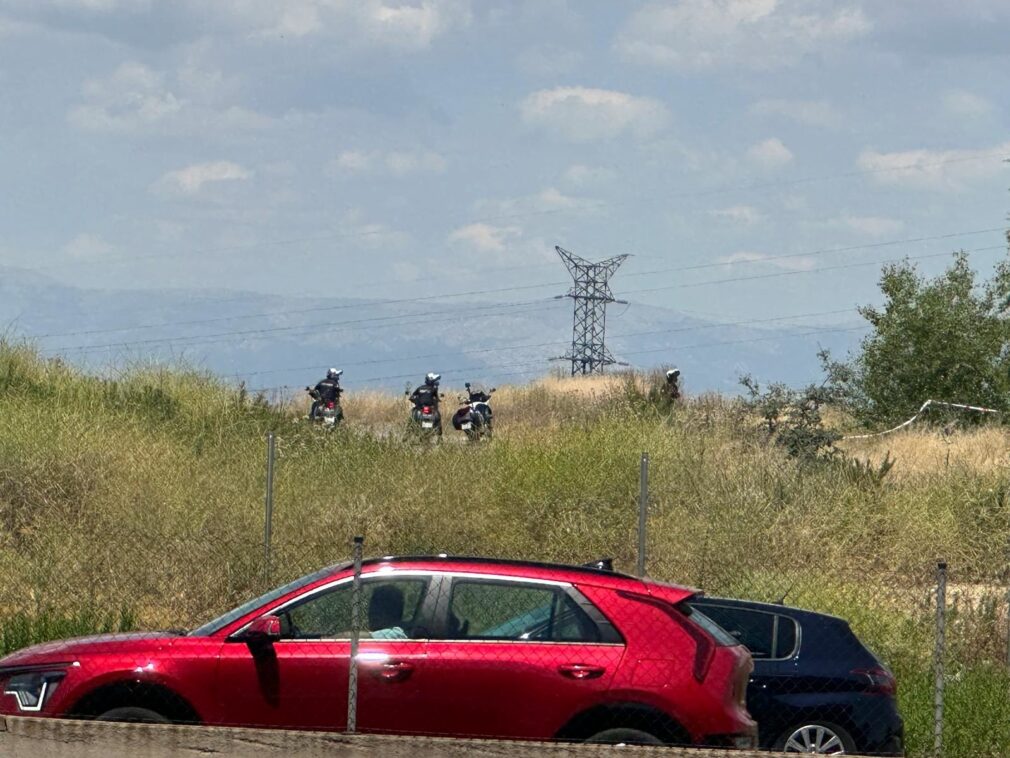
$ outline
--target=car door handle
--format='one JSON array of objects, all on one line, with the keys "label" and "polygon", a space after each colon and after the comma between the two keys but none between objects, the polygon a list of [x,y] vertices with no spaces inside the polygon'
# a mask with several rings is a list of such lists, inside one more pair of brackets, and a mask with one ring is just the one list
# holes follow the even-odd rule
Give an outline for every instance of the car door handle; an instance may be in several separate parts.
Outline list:
[{"label": "car door handle", "polygon": [[377,672],[382,679],[389,682],[399,682],[408,679],[412,674],[415,666],[411,663],[403,661],[388,661],[381,664]]},{"label": "car door handle", "polygon": [[593,679],[598,678],[606,672],[604,667],[581,664],[566,664],[559,666],[558,671],[561,675],[572,679],[581,680]]}]

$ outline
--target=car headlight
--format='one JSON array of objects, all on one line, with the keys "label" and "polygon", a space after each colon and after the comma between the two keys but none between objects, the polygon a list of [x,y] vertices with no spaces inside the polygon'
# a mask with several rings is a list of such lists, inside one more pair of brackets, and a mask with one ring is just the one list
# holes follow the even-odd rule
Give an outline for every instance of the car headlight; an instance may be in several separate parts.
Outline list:
[{"label": "car headlight", "polygon": [[51,695],[65,675],[65,671],[42,671],[23,673],[14,675],[9,679],[4,687],[4,695],[9,695],[16,698],[19,709],[26,712],[37,712],[41,710],[47,698]]}]

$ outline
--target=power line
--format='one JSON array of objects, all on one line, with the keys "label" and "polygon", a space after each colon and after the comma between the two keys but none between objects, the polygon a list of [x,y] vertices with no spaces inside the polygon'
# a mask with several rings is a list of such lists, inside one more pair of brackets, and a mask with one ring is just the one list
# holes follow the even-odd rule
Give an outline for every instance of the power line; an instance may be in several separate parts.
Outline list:
[{"label": "power line", "polygon": [[[805,318],[812,318],[858,312],[855,308],[833,310],[756,319],[745,319],[736,321],[715,323],[614,335],[613,339],[624,339],[641,336],[662,335],[754,324],[770,323]],[[457,350],[449,352],[433,353],[351,362],[342,362],[340,366],[349,367],[452,357],[548,347],[566,344],[563,339],[546,342],[502,345],[486,348]],[[242,378],[277,373],[317,370],[325,368],[324,364],[315,364],[311,366],[289,367],[228,374],[229,378]]]},{"label": "power line", "polygon": [[[922,260],[950,256],[950,251],[878,261],[859,262],[809,269],[773,272],[756,275],[735,277],[690,283],[685,283],[628,291],[628,294],[639,294],[674,289],[689,288],[777,278],[787,276],[807,275],[852,268],[900,262],[904,260]],[[311,326],[281,327],[223,332],[209,335],[195,335],[95,345],[75,346],[52,349],[57,352],[83,351],[88,352],[100,349],[134,347],[147,344],[169,343],[194,344],[209,344],[220,338],[228,339],[237,336],[255,336],[268,333],[310,331],[323,327],[337,326],[339,321]],[[971,249],[962,252],[973,253],[1004,249],[1003,245]],[[487,306],[487,308],[502,307],[494,303]]]},{"label": "power line", "polygon": [[[628,294],[640,294],[674,289],[691,288],[714,285],[799,275],[812,274],[845,269],[893,263],[899,263],[905,260],[922,260],[934,258],[952,256],[952,251],[882,260],[878,260],[835,265],[817,268],[775,272],[765,274],[728,278],[698,282],[669,285],[658,287],[627,291]],[[1005,250],[1007,245],[997,245],[959,251],[967,253],[985,252],[995,250]]]},{"label": "power line", "polygon": [[[869,324],[855,327],[845,327],[826,329],[819,329],[787,335],[772,335],[767,337],[751,338],[734,340],[705,342],[638,351],[628,354],[633,355],[668,351],[672,352],[680,350],[699,349],[719,346],[794,339],[824,334],[863,331],[870,329]],[[495,371],[493,375],[497,377],[542,372],[546,366],[541,362],[502,365],[500,368],[519,368],[530,367],[529,371],[499,372]],[[382,382],[410,378],[417,375],[417,371],[406,374],[373,376],[356,380],[362,382]],[[457,367],[442,367],[442,374],[486,371],[488,366],[455,366]],[[264,392],[294,389],[294,385],[277,385],[268,387],[256,388],[249,391]]]},{"label": "power line", "polygon": [[[236,337],[253,337],[271,333],[285,332],[291,334],[298,334],[377,320],[425,317],[427,323],[441,323],[449,321],[459,321],[461,315],[474,311],[500,311],[513,308],[521,309],[527,306],[542,303],[542,307],[528,310],[544,310],[554,306],[553,298],[549,300],[537,300],[514,303],[496,303],[465,308],[393,315],[382,317],[316,324],[222,332],[205,335],[189,335],[124,342],[57,347],[47,349],[55,353],[68,352],[91,352],[97,350],[134,347],[148,344],[179,343],[183,345],[210,344],[231,340]],[[406,325],[399,323],[358,327],[359,331],[375,328],[386,328]],[[427,319],[429,315],[452,312],[452,317],[442,319]],[[487,315],[502,315],[497,313]]]},{"label": "power line", "polygon": [[[665,202],[671,199],[680,199],[694,197],[704,197],[741,191],[749,191],[863,176],[931,168],[951,164],[984,160],[1005,156],[1005,151],[1001,150],[922,163],[918,162],[895,166],[792,179],[787,179],[716,188],[672,193],[657,192],[620,201],[597,201],[565,207],[499,214],[474,218],[458,219],[452,223],[470,224],[554,215],[581,210],[596,210],[614,206],[631,204],[640,205],[645,202]],[[392,230],[384,229],[363,229],[355,231],[268,241],[258,241],[233,245],[204,248],[191,251],[194,256],[220,252],[228,252],[267,247],[282,247],[294,244],[364,238],[389,234]],[[32,271],[63,269],[68,265],[104,265],[166,258],[164,254],[127,255],[115,259],[73,261],[25,269]]]},{"label": "power line", "polygon": [[994,227],[985,229],[910,238],[834,248],[827,248],[806,252],[786,254],[738,261],[720,261],[657,269],[643,272],[630,272],[626,277],[652,275],[660,273],[679,272],[720,267],[728,265],[754,264],[799,258],[813,257],[827,254],[867,250],[900,245],[956,238],[996,232],[1005,233],[1005,227]]},{"label": "power line", "polygon": [[[182,321],[171,321],[131,326],[34,335],[33,339],[48,339],[60,337],[84,336],[177,326],[201,325],[226,321],[331,311],[352,308],[371,307],[491,294],[559,286],[565,282],[548,282],[543,284],[476,290],[427,296],[377,301],[373,303],[356,303],[262,312]],[[909,238],[835,248],[828,248],[806,252],[770,256],[757,260],[736,261],[731,265],[744,265],[862,250],[940,240],[987,233],[1005,231],[1000,227]],[[625,273],[624,278],[720,267],[730,265],[726,262],[711,262]]]},{"label": "power line", "polygon": [[[347,303],[338,305],[324,306],[234,316],[140,325],[133,327],[121,327],[108,329],[88,330],[76,332],[52,333],[35,336],[34,339],[46,339],[50,338],[99,334],[140,329],[160,328],[170,326],[197,325],[250,318],[295,315],[343,310],[350,308],[375,307],[432,301],[452,298],[520,291],[557,286],[554,282],[541,284],[518,286],[416,297],[385,300],[369,303]],[[222,334],[238,334],[242,332],[230,332]]]}]

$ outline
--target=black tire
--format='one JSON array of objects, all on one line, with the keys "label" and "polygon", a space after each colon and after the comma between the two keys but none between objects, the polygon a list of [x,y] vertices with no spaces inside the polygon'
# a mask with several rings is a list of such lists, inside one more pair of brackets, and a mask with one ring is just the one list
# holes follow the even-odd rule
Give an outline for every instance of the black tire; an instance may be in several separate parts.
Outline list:
[{"label": "black tire", "polygon": [[655,745],[665,744],[659,738],[652,734],[637,729],[627,728],[613,728],[605,730],[593,735],[586,740],[587,743],[618,744]]},{"label": "black tire", "polygon": [[163,715],[152,710],[140,707],[119,707],[108,710],[97,716],[96,720],[101,721],[154,724],[171,724],[171,720]]},{"label": "black tire", "polygon": [[[818,730],[824,730],[824,734],[820,741],[826,746],[831,745],[830,749],[812,751],[818,754],[839,755],[856,753],[856,746],[850,734],[842,727],[831,722],[818,720],[812,720],[796,724],[785,730],[774,743],[773,752],[813,752],[809,749],[799,750],[800,747],[807,748],[806,742],[801,738],[795,740],[795,744],[789,745],[790,741],[797,733],[805,730],[809,731],[814,742],[818,737]],[[830,738],[833,735],[841,745],[835,746]]]}]

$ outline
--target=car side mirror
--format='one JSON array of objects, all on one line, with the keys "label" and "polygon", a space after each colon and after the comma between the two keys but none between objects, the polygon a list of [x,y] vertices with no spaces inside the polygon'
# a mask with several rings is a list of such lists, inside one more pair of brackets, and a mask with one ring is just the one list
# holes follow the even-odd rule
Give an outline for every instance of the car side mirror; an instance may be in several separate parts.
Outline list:
[{"label": "car side mirror", "polygon": [[241,635],[241,639],[250,644],[258,644],[262,645],[274,643],[273,642],[281,639],[281,621],[278,616],[269,614],[257,618],[251,623]]}]

